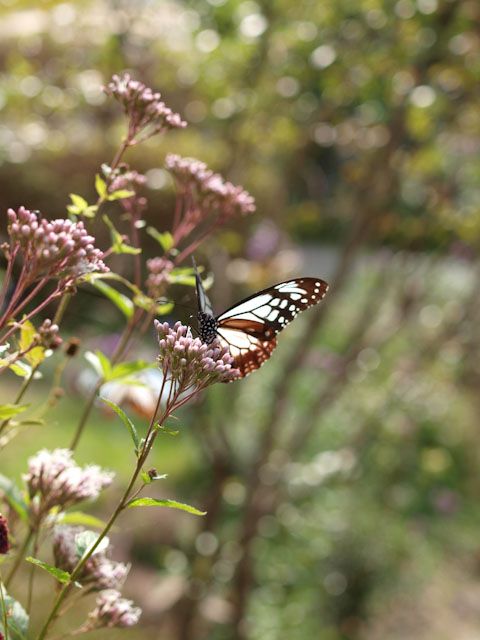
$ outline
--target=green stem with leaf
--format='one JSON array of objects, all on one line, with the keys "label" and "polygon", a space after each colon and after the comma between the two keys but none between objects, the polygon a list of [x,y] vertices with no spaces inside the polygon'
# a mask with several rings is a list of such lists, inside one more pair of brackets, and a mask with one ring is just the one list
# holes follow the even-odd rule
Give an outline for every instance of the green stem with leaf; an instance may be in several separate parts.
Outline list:
[{"label": "green stem with leaf", "polygon": [[[64,585],[58,594],[52,609],[38,637],[38,640],[43,640],[46,636],[51,625],[55,618],[64,600],[67,596],[86,563],[108,533],[121,512],[126,508],[131,497],[131,492],[154,443],[158,431],[155,431],[156,419],[163,393],[164,384],[163,383],[158,399],[147,433],[132,476],[122,497],[103,530],[95,542],[79,561],[70,576],[70,582]],[[164,412],[158,423],[161,423],[169,416],[175,404],[177,394],[173,398],[169,398]]]}]

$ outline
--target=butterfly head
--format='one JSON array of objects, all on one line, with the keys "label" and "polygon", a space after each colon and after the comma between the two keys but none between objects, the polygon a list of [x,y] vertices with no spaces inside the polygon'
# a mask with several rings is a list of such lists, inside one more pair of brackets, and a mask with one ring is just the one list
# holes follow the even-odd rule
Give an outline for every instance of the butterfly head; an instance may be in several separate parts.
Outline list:
[{"label": "butterfly head", "polygon": [[217,336],[218,323],[215,317],[212,315],[203,311],[198,311],[197,315],[199,328],[199,334],[201,339],[205,344],[209,344],[213,342]]}]

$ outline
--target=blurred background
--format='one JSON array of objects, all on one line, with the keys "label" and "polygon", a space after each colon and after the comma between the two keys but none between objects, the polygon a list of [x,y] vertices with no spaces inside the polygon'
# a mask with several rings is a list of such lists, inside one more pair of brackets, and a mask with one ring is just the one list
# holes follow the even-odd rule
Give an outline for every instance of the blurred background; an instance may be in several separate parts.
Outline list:
[{"label": "blurred background", "polygon": [[[249,293],[293,275],[317,275],[331,282],[327,299],[287,328],[271,361],[244,382],[214,388],[180,415],[180,436],[160,439],[151,464],[169,475],[160,492],[209,511],[205,518],[147,509],[127,514],[112,537],[118,559],[130,558],[134,565],[125,590],[145,611],[139,626],[127,632],[130,638],[185,640],[276,640],[299,637],[305,640],[410,640],[472,639],[480,633],[479,455],[480,309],[480,153],[480,5],[477,0],[191,0],[102,0],[75,2],[0,0],[0,211],[23,204],[50,217],[63,217],[70,192],[95,200],[93,175],[112,158],[126,125],[117,104],[100,91],[113,73],[125,70],[161,92],[165,100],[189,122],[189,127],[131,150],[125,160],[147,175],[148,223],[168,230],[175,196],[173,185],[162,165],[167,151],[197,157],[255,195],[258,213],[217,233],[196,257],[216,275],[211,294],[219,311]],[[65,374],[67,395],[35,438],[17,438],[2,459],[2,472],[19,478],[28,456],[42,446],[66,446],[82,409],[82,356]],[[133,466],[127,433],[98,410],[88,427],[77,458],[118,470],[117,491]],[[122,324],[116,308],[86,290],[66,318],[65,329],[82,338],[82,348],[104,348]],[[113,489],[93,511],[104,517],[116,499]],[[10,397],[19,379],[2,380],[1,398]],[[183,288],[176,299],[194,309],[193,291]],[[100,221],[95,232],[101,246],[108,246],[108,232]],[[144,356],[156,357],[153,334],[144,344]],[[123,255],[115,265],[128,275],[131,265]],[[30,393],[30,402],[43,393],[41,381]],[[192,312],[179,308],[169,320]]]}]

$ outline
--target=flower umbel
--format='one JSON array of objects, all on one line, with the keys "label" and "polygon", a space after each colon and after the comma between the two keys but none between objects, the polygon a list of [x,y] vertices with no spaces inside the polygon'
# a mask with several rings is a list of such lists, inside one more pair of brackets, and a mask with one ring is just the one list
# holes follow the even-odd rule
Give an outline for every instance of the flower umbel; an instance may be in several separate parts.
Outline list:
[{"label": "flower umbel", "polygon": [[243,187],[234,185],[230,182],[224,180],[221,175],[210,170],[205,163],[193,158],[185,158],[175,154],[168,154],[165,163],[166,167],[174,177],[177,184],[178,193],[177,208],[174,223],[173,233],[176,245],[198,227],[203,224],[203,233],[188,249],[184,249],[177,260],[177,263],[189,255],[203,239],[217,227],[222,225],[234,216],[243,216],[256,212],[255,200]]},{"label": "flower umbel", "polygon": [[96,607],[89,615],[89,621],[86,626],[90,629],[105,627],[129,627],[137,624],[141,614],[141,609],[134,606],[132,601],[122,598],[119,591],[112,589],[101,592],[98,596],[96,602]]},{"label": "flower umbel", "polygon": [[233,359],[228,350],[215,341],[207,345],[198,338],[193,338],[190,329],[178,322],[174,325],[173,329],[166,323],[161,323],[156,320],[155,325],[159,341],[159,352],[158,361],[165,375],[171,378],[177,385],[181,393],[190,392],[189,396],[194,393],[216,382],[228,382],[240,376],[237,369],[232,368]]},{"label": "flower umbel", "polygon": [[7,554],[10,548],[9,537],[9,532],[7,520],[4,516],[0,514],[0,555],[4,555]]},{"label": "flower umbel", "polygon": [[[143,83],[133,79],[127,72],[122,75],[114,75],[111,80],[104,88],[106,94],[115,98],[122,106],[129,119],[129,127],[128,138],[129,144],[135,144],[147,138],[170,129],[186,127],[187,123],[183,120],[179,114],[174,112],[161,101],[161,94],[152,90]],[[143,132],[143,137],[139,137]]]},{"label": "flower umbel", "polygon": [[102,489],[110,485],[114,477],[113,473],[104,471],[98,465],[91,465],[81,468],[72,459],[72,452],[68,449],[56,449],[52,451],[42,450],[28,460],[29,473],[23,476],[31,500],[30,509],[32,520],[37,523],[46,515],[53,506],[63,509],[86,499],[96,499]]},{"label": "flower umbel", "polygon": [[[120,589],[123,585],[129,571],[129,566],[120,562],[113,561],[107,557],[105,551],[100,551],[91,556],[85,564],[77,579],[82,585],[96,591],[107,589]],[[84,531],[81,527],[59,526],[54,529],[53,540],[53,550],[56,566],[71,573],[80,559],[77,552],[76,536]]]},{"label": "flower umbel", "polygon": [[20,207],[16,213],[13,209],[8,209],[8,231],[10,238],[10,254],[21,252],[25,271],[25,277],[28,284],[40,278],[58,278],[75,280],[87,273],[109,271],[102,260],[103,254],[100,250],[94,247],[95,238],[88,234],[82,221],[76,223],[65,219],[48,220],[41,218],[39,214]]},{"label": "flower umbel", "polygon": [[169,275],[174,268],[174,263],[166,258],[164,257],[157,257],[147,260],[146,264],[149,274],[146,280],[147,293],[152,298],[158,298],[165,294],[166,287],[169,283]]}]

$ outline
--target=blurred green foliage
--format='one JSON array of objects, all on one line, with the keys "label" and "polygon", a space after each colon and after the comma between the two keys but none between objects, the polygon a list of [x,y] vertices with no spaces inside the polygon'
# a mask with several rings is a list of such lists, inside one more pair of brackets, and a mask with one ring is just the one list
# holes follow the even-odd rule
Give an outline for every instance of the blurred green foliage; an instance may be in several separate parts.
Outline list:
[{"label": "blurred green foliage", "polygon": [[[71,191],[95,201],[93,175],[112,156],[125,125],[118,109],[99,89],[112,73],[125,69],[162,92],[167,103],[189,120],[189,128],[131,151],[127,160],[147,173],[150,222],[167,229],[174,195],[162,161],[167,150],[197,157],[249,189],[257,198],[260,220],[272,220],[288,239],[335,243],[342,257],[354,243],[357,252],[384,246],[408,249],[398,254],[385,249],[347,269],[318,333],[305,318],[289,329],[272,361],[245,383],[212,389],[207,399],[183,414],[181,436],[160,441],[152,464],[168,473],[171,496],[210,510],[204,532],[184,514],[167,521],[134,513],[119,537],[140,567],[131,577],[130,592],[142,594],[145,620],[132,638],[230,639],[231,591],[242,550],[239,533],[248,504],[248,487],[269,416],[279,402],[278,381],[290,373],[291,354],[309,344],[303,365],[290,382],[291,398],[260,471],[263,510],[252,546],[254,569],[244,628],[252,639],[273,640],[296,637],[326,640],[393,638],[424,640],[457,637],[460,626],[476,634],[480,623],[470,599],[478,592],[478,371],[479,270],[474,262],[480,233],[478,80],[480,72],[479,3],[473,0],[392,0],[256,1],[104,0],[73,2],[0,1],[0,114],[0,207],[25,205],[54,217],[63,215]],[[129,474],[128,436],[121,425],[101,419],[90,425],[79,459],[117,468],[122,478]],[[69,399],[41,435],[42,446],[66,445],[80,408]],[[212,262],[224,251],[243,257],[245,226],[212,241]],[[2,471],[19,475],[39,442],[17,440]],[[81,328],[86,340],[116,322],[116,311],[96,306],[89,325]],[[252,285],[276,280],[271,261],[246,270]]]},{"label": "blurred green foliage", "polygon": [[[0,7],[0,59],[2,63],[0,153],[2,164],[2,207],[25,203],[55,214],[63,211],[69,190],[89,196],[94,192],[89,175],[111,156],[123,123],[115,105],[106,100],[99,87],[115,72],[128,67],[138,78],[161,90],[171,106],[182,112],[192,126],[164,143],[182,153],[199,157],[234,180],[241,179],[257,197],[262,214],[275,219],[299,238],[340,239],[358,210],[369,205],[375,214],[372,242],[445,248],[454,237],[476,244],[478,236],[478,120],[476,116],[480,54],[476,26],[480,17],[478,3],[465,0],[375,0],[325,2],[181,1],[42,2],[37,4],[9,0]],[[161,170],[165,146],[154,141],[130,158],[141,168],[149,169],[149,185],[161,193],[152,193],[151,215],[165,214],[167,177]],[[375,211],[380,192],[386,188],[389,197],[380,197],[380,212]]]}]

